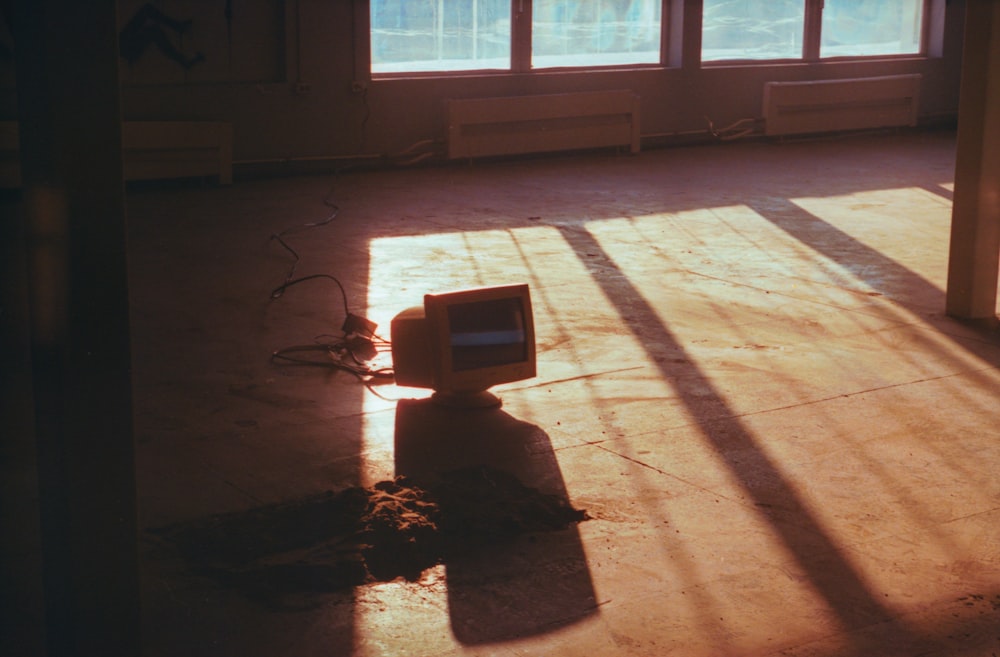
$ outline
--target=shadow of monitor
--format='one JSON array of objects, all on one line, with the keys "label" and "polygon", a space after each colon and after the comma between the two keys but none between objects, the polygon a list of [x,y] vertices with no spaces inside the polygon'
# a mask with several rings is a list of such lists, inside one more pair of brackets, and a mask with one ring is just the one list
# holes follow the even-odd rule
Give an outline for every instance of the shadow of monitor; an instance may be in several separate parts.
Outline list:
[{"label": "shadow of monitor", "polygon": [[429,400],[403,400],[397,406],[395,434],[395,472],[418,484],[442,490],[442,483],[456,486],[455,493],[438,500],[451,545],[444,550],[449,616],[454,637],[464,644],[483,644],[545,633],[583,620],[597,612],[597,602],[576,522],[586,518],[585,512],[572,508],[548,435],[538,426],[518,420],[498,408],[465,410],[443,408]]}]

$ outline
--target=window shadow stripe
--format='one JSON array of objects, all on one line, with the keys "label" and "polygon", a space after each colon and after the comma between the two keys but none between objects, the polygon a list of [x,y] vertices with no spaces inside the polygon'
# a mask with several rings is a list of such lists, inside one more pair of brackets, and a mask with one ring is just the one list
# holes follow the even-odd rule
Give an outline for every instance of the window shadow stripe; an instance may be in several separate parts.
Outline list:
[{"label": "window shadow stripe", "polygon": [[[757,438],[741,423],[712,382],[688,357],[657,362],[664,380],[673,386],[679,398],[697,421],[705,437],[803,571],[818,594],[822,596],[845,629],[854,630],[877,624],[887,624],[886,629],[901,637],[911,634],[876,597],[845,557],[842,550],[805,505],[778,465],[759,449]],[[622,318],[622,322],[653,356],[653,349],[667,349],[684,356],[685,349],[629,279],[614,263],[602,245],[587,231],[570,226],[560,226],[562,235]],[[866,654],[860,632],[851,634],[858,655]]]}]

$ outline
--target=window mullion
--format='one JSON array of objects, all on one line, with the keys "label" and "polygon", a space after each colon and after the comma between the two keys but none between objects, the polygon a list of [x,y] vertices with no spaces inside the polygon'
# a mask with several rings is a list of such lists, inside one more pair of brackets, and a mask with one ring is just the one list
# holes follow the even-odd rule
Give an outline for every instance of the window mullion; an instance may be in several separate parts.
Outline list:
[{"label": "window mullion", "polygon": [[824,0],[805,0],[804,32],[803,39],[803,59],[808,62],[815,62],[820,60],[820,50]]},{"label": "window mullion", "polygon": [[511,0],[511,23],[512,27],[511,42],[511,68],[514,73],[525,73],[531,71],[532,25],[532,0]]}]

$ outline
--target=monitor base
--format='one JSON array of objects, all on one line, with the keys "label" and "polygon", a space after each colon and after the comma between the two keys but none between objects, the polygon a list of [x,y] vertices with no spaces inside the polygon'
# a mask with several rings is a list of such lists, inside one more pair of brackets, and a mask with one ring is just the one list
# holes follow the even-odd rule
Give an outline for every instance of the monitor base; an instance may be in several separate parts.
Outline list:
[{"label": "monitor base", "polygon": [[502,401],[500,397],[488,391],[472,392],[454,392],[436,391],[431,395],[431,400],[437,405],[449,408],[468,409],[475,409],[496,408],[502,406]]}]

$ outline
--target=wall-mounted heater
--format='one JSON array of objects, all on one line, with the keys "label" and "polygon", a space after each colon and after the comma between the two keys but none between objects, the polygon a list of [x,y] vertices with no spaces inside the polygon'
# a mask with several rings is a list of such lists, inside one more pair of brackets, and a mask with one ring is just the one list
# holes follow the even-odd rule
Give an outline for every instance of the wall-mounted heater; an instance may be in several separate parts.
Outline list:
[{"label": "wall-mounted heater", "polygon": [[[232,157],[233,141],[232,128],[230,123],[193,121],[124,121],[122,126],[123,172],[124,180],[138,180],[214,176],[220,184],[230,184],[232,180]],[[19,127],[17,121],[0,121],[0,188],[18,188],[21,184],[19,149]]]},{"label": "wall-mounted heater", "polygon": [[605,91],[470,99],[455,99],[447,101],[448,138],[447,149],[449,158],[468,158],[619,146],[628,147],[631,153],[639,152],[640,145],[639,96],[628,90]]},{"label": "wall-mounted heater", "polygon": [[827,132],[916,125],[921,77],[918,73],[899,75],[824,81],[790,82],[767,82],[764,87],[763,110],[766,135],[783,135]]}]

